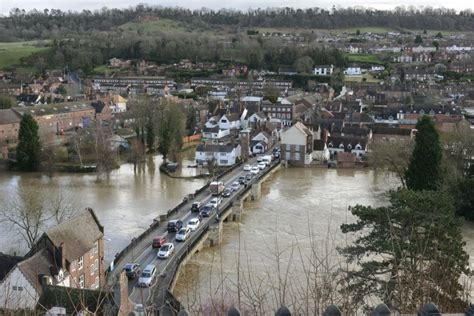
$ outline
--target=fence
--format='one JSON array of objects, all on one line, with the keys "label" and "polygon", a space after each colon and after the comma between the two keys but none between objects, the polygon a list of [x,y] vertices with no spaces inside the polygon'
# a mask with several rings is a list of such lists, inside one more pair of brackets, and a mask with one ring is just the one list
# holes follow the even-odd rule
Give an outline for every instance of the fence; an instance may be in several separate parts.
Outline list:
[{"label": "fence", "polygon": [[[387,305],[383,304],[379,304],[370,312],[365,315],[376,316],[405,315],[400,313],[397,311],[392,311]],[[420,316],[439,316],[443,315],[438,309],[436,305],[432,303],[427,303],[419,309],[417,315]],[[328,305],[322,315],[325,316],[342,316],[341,310],[335,305]],[[291,316],[292,314],[289,308],[282,306],[275,311],[275,316]],[[225,315],[230,316],[236,316],[245,315],[248,313],[241,313],[237,307],[231,307],[226,311]],[[457,315],[474,316],[474,305],[471,304],[465,312],[465,313],[454,314],[450,313],[445,313],[444,315],[451,315],[449,316]],[[180,316],[188,316],[189,314],[185,309],[181,309],[177,315]],[[293,315],[299,315],[297,312]],[[411,316],[414,314],[410,314]]]}]

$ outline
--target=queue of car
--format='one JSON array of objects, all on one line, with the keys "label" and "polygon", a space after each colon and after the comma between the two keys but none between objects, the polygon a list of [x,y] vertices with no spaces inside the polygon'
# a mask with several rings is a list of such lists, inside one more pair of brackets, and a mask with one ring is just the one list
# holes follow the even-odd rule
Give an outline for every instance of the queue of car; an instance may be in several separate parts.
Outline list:
[{"label": "queue of car", "polygon": [[[234,181],[230,186],[221,190],[222,192],[210,200],[207,204],[197,201],[192,203],[191,208],[192,213],[197,212],[198,216],[189,220],[185,226],[182,220],[170,220],[167,225],[167,229],[168,233],[176,232],[175,240],[183,242],[187,240],[192,232],[196,231],[200,225],[202,218],[211,216],[215,213],[223,198],[231,197],[232,193],[240,189],[242,185],[246,185],[254,176],[259,174],[263,170],[270,165],[273,159],[278,159],[280,154],[279,149],[274,149],[271,156],[257,156],[257,164],[252,165],[248,164],[244,165],[243,170],[249,172],[239,177],[238,181]],[[151,264],[147,265],[143,271],[140,271],[140,265],[137,263],[127,263],[123,269],[129,279],[134,279],[139,276],[137,285],[148,287],[152,284],[156,276],[157,270],[155,265]],[[170,257],[175,251],[175,247],[173,243],[168,241],[165,236],[157,236],[153,238],[152,245],[152,249],[158,249],[156,256],[160,259],[165,259]]]}]

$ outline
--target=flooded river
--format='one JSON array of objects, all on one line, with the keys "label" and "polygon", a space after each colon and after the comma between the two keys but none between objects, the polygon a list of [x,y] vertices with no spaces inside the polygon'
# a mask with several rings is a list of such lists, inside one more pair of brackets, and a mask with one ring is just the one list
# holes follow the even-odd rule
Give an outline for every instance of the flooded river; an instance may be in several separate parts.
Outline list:
[{"label": "flooded river", "polygon": [[[19,188],[32,190],[46,198],[54,198],[60,191],[66,198],[71,198],[74,206],[81,209],[90,207],[94,209],[105,229],[106,251],[106,261],[109,262],[115,254],[128,244],[131,238],[135,237],[148,228],[153,218],[175,207],[187,195],[202,187],[205,183],[205,179],[173,179],[159,172],[159,166],[162,161],[160,156],[149,157],[146,163],[139,164],[135,170],[132,164],[124,164],[110,174],[109,178],[98,181],[96,174],[73,174],[59,173],[51,177],[45,175],[32,173],[22,173],[0,172],[0,203],[5,206]],[[18,235],[9,225],[0,223],[0,252],[13,253],[24,253],[25,246]],[[202,171],[186,167],[192,164],[192,151],[182,162],[182,171],[177,171],[177,175],[190,176]]]}]

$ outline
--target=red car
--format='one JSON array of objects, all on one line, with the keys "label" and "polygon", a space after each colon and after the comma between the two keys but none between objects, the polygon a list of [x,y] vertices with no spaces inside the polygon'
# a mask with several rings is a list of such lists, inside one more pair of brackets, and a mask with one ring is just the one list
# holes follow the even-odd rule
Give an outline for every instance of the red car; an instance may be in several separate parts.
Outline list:
[{"label": "red car", "polygon": [[167,241],[165,237],[160,236],[156,236],[153,240],[152,244],[152,248],[159,248],[164,245]]}]

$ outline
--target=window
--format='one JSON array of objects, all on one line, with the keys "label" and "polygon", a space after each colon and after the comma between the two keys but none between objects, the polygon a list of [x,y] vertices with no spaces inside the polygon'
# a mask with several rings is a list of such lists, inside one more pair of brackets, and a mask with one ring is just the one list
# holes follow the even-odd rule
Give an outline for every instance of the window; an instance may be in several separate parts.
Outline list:
[{"label": "window", "polygon": [[84,282],[85,278],[83,273],[81,276],[80,274],[79,281],[79,288],[84,288]]},{"label": "window", "polygon": [[294,149],[296,150],[294,151],[298,151],[296,152],[300,151],[300,145],[295,145]]},{"label": "window", "polygon": [[95,259],[94,263],[95,271],[99,270],[99,264],[98,259]]},{"label": "window", "polygon": [[290,153],[291,152],[287,151],[285,153],[285,158],[286,160],[290,160]]},{"label": "window", "polygon": [[23,291],[23,287],[19,286],[14,286],[12,287],[13,291]]},{"label": "window", "polygon": [[95,268],[96,270],[95,265],[93,262],[90,266],[90,274],[93,275],[95,274]]},{"label": "window", "polygon": [[83,267],[83,256],[81,256],[78,260],[78,268],[80,271]]},{"label": "window", "polygon": [[300,154],[301,153],[297,152],[295,154],[295,160],[300,160]]},{"label": "window", "polygon": [[99,278],[98,275],[95,279],[94,285],[95,289],[99,288],[99,284],[100,286],[99,282]]}]

